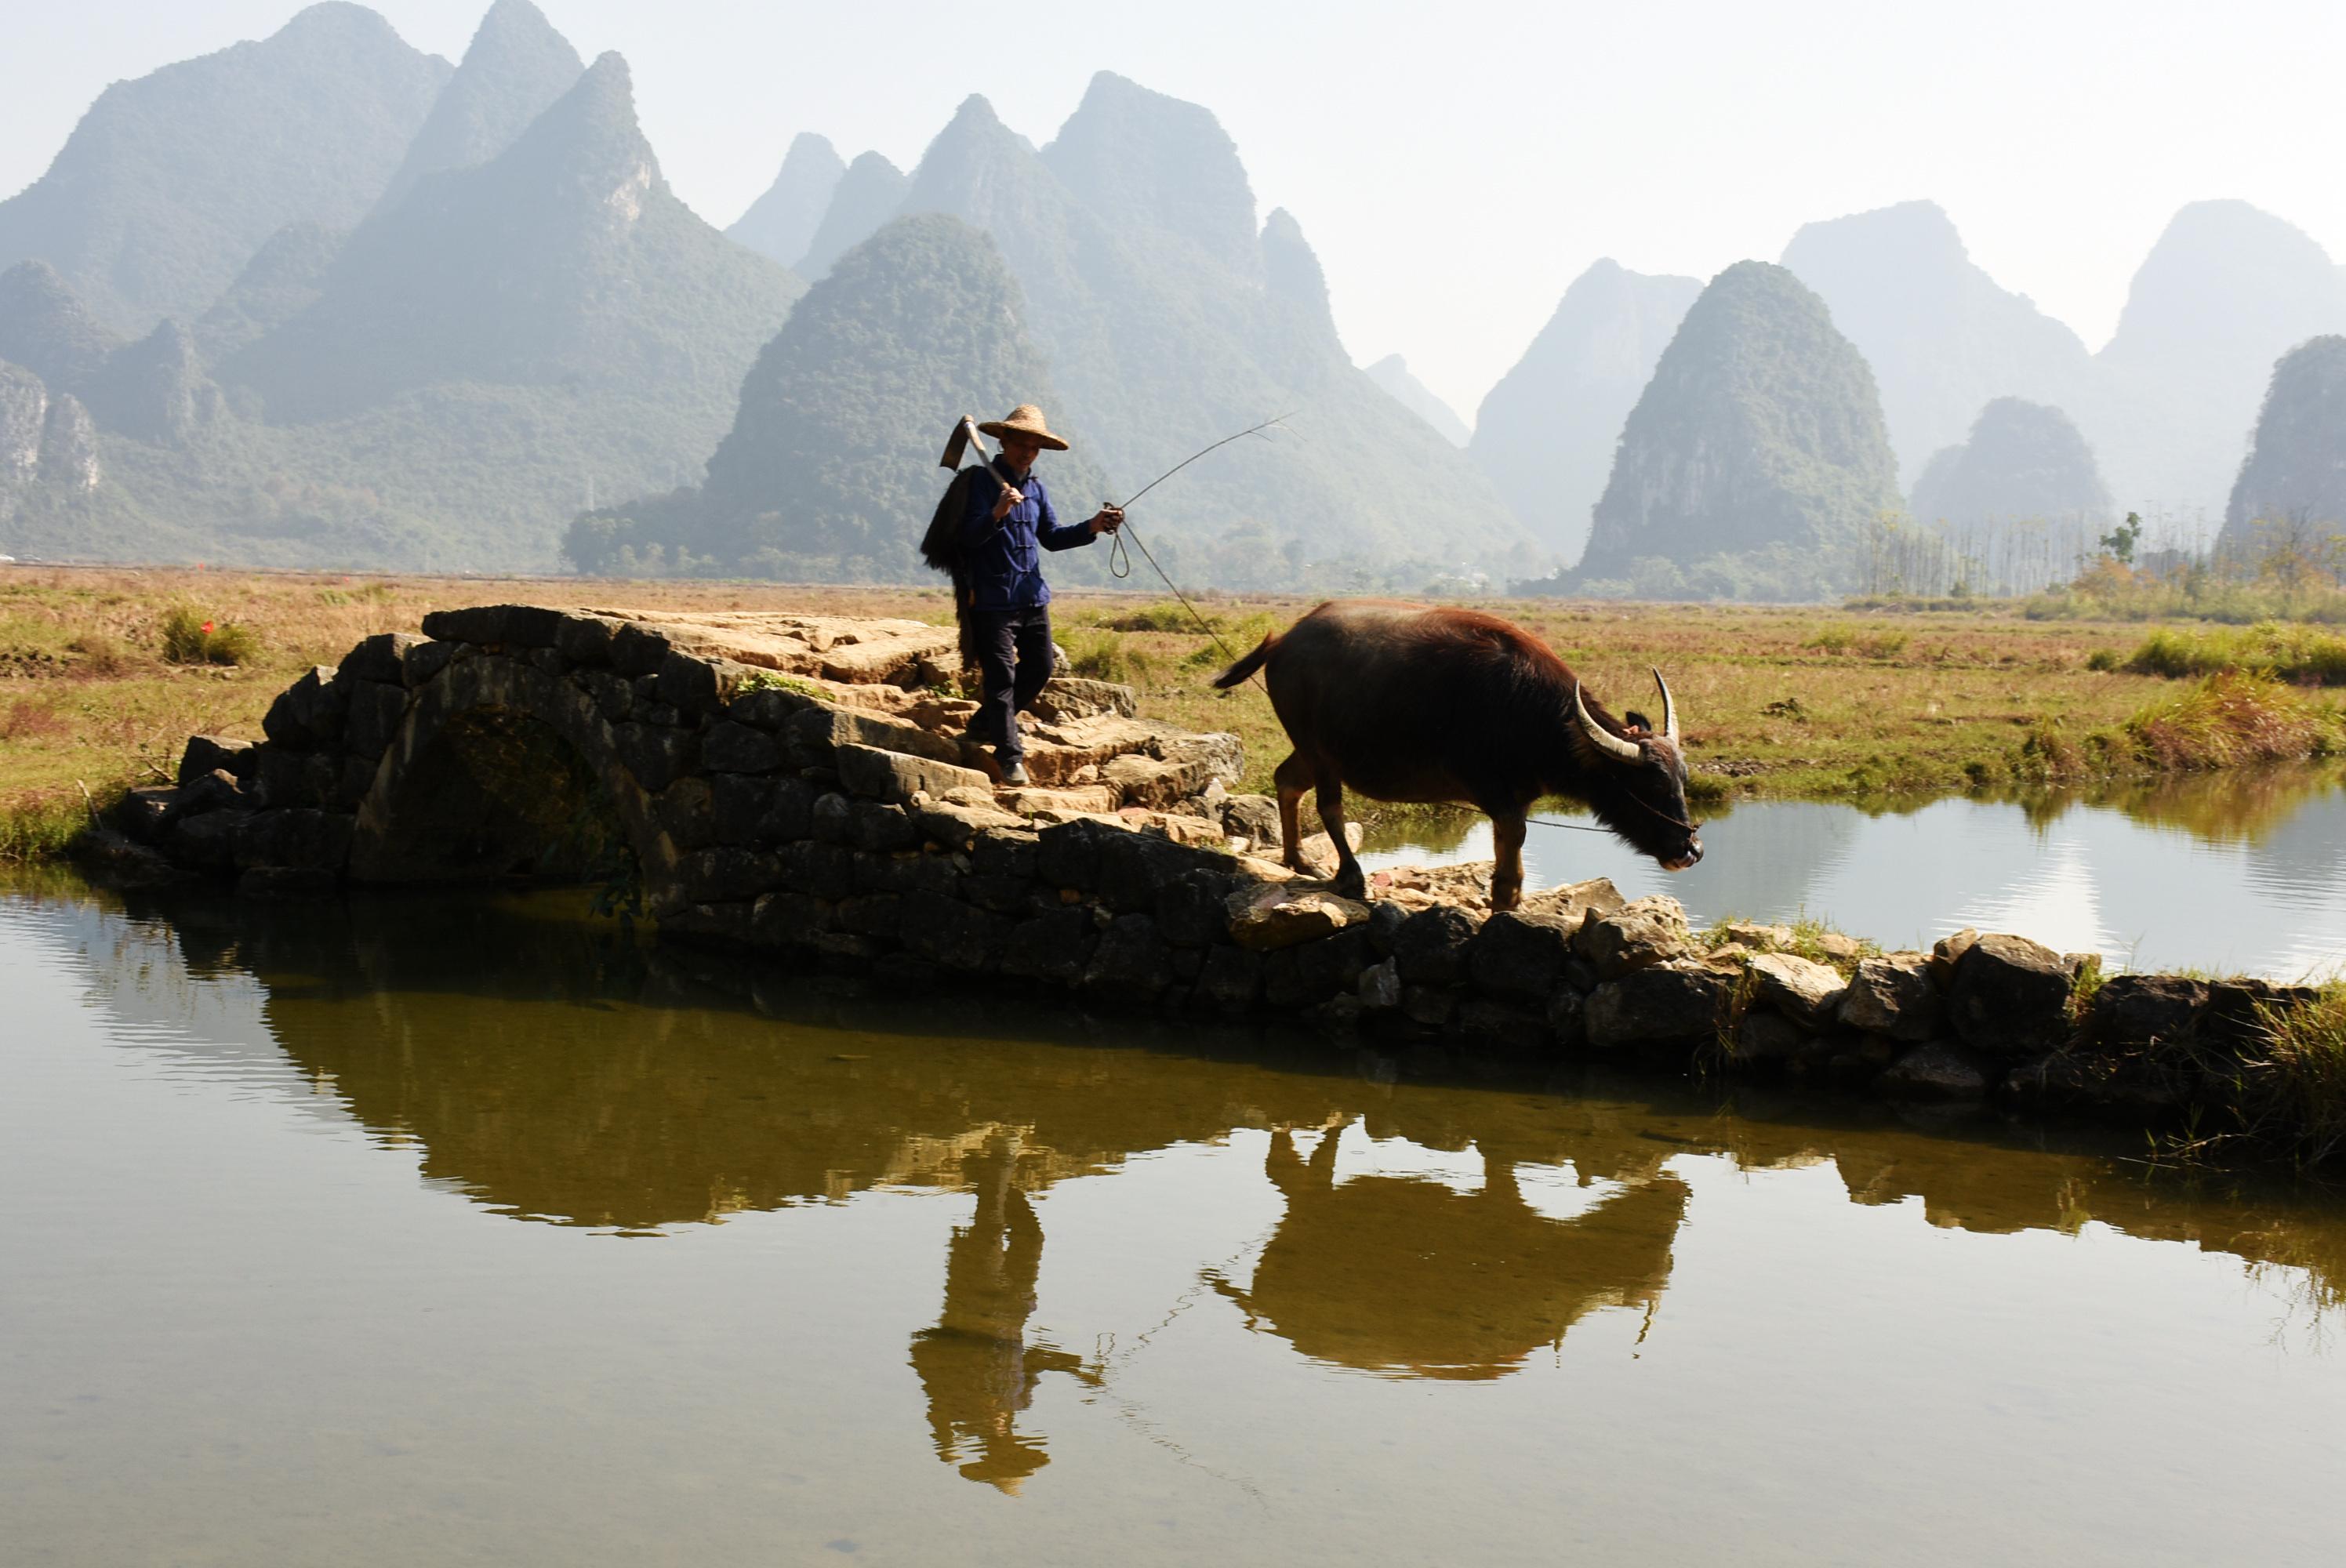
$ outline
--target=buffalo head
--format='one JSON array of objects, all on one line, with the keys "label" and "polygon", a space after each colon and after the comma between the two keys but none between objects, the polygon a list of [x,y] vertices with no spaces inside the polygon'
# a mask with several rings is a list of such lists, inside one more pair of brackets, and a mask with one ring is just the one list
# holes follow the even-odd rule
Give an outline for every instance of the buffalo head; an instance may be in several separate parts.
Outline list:
[{"label": "buffalo head", "polygon": [[1674,702],[1666,680],[1654,669],[1664,717],[1658,735],[1642,714],[1625,713],[1623,732],[1618,734],[1591,715],[1576,680],[1573,686],[1574,718],[1595,765],[1584,771],[1583,795],[1600,823],[1670,871],[1687,869],[1702,859],[1699,825],[1691,820],[1685,792],[1687,777]]}]

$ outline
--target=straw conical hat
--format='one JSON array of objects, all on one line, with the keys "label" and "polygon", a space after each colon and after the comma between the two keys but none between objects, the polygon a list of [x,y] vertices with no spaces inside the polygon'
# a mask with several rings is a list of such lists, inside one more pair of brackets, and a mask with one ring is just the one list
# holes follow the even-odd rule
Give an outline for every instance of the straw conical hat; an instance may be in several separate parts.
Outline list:
[{"label": "straw conical hat", "polygon": [[1015,435],[1025,436],[1035,440],[1045,449],[1062,451],[1069,450],[1069,443],[1049,431],[1042,411],[1034,404],[1020,404],[1003,420],[980,423],[977,428],[984,433],[1000,439]]}]

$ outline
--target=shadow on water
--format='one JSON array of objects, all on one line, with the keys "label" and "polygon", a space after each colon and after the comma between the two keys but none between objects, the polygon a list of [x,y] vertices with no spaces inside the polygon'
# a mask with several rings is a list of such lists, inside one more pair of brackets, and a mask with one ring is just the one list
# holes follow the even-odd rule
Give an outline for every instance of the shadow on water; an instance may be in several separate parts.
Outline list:
[{"label": "shadow on water", "polygon": [[[2055,1141],[1998,1123],[1909,1120],[1738,1092],[1733,1099],[1612,1080],[1596,1070],[1428,1065],[1290,1034],[1101,1018],[1011,995],[913,998],[648,944],[575,918],[578,892],[491,900],[409,896],[275,909],[205,895],[96,894],[58,888],[17,896],[48,912],[49,939],[76,947],[97,1003],[152,1018],[172,1011],[176,991],[229,978],[254,984],[266,1035],[309,1087],[328,1095],[378,1143],[419,1153],[424,1176],[512,1219],[643,1237],[883,1187],[967,1192],[976,1208],[946,1246],[939,1317],[909,1342],[938,1455],[970,1478],[1009,1492],[1046,1461],[1042,1441],[1017,1430],[1041,1380],[1056,1375],[1097,1388],[1107,1368],[1028,1335],[1046,1237],[1031,1197],[1066,1179],[1113,1173],[1136,1155],[1268,1129],[1264,1178],[1283,1207],[1243,1278],[1209,1269],[1199,1289],[1313,1360],[1389,1378],[1504,1378],[1596,1309],[1654,1311],[1667,1289],[1689,1188],[1668,1166],[1682,1156],[1723,1156],[1743,1170],[1832,1165],[1853,1204],[1920,1203],[1931,1224],[1984,1233],[2077,1229],[2092,1222],[2304,1272],[2303,1299],[2319,1315],[2338,1308],[2346,1282],[2346,1225],[2324,1195],[2144,1172],[2088,1138]],[[1342,1176],[1339,1151],[1362,1141],[1457,1156],[1480,1179],[1452,1183],[1408,1169]]]}]

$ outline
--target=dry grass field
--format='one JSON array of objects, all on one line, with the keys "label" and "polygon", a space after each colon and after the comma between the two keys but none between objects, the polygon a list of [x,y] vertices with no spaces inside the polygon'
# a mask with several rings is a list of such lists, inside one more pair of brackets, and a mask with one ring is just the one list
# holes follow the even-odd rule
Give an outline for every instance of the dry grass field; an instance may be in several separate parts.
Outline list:
[{"label": "dry grass field", "polygon": [[[1862,798],[2185,769],[2336,751],[2346,728],[2336,705],[2312,689],[2252,672],[2168,676],[2127,670],[2146,640],[2140,623],[2026,619],[2004,607],[1930,611],[1531,601],[1484,605],[1534,629],[1613,707],[1649,707],[1651,665],[1670,677],[1700,794]],[[95,801],[138,782],[168,779],[189,732],[254,737],[271,697],[296,676],[377,630],[413,629],[432,608],[522,600],[609,607],[782,609],[951,620],[943,588],[574,579],[494,580],[148,569],[0,567],[0,859],[34,859],[63,843]],[[1247,741],[1250,784],[1260,789],[1285,747],[1260,686],[1218,694],[1208,684],[1226,657],[1174,601],[1139,594],[1067,593],[1056,604],[1059,639],[1083,672],[1134,684],[1148,712],[1193,728],[1234,730]],[[1311,599],[1207,596],[1198,601],[1225,645],[1240,651],[1311,607]]]}]

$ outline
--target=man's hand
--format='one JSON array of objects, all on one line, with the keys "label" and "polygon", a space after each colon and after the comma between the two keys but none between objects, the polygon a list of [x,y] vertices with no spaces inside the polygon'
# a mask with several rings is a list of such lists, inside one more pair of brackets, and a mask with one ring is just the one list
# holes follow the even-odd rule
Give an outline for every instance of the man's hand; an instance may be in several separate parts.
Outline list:
[{"label": "man's hand", "polygon": [[1113,534],[1121,526],[1124,515],[1121,508],[1113,506],[1103,506],[1093,517],[1087,520],[1086,524],[1095,537],[1103,533]]},{"label": "man's hand", "polygon": [[1025,498],[1023,493],[1015,485],[1005,484],[992,512],[992,519],[996,522],[1002,521],[1013,508],[1022,504]]}]

